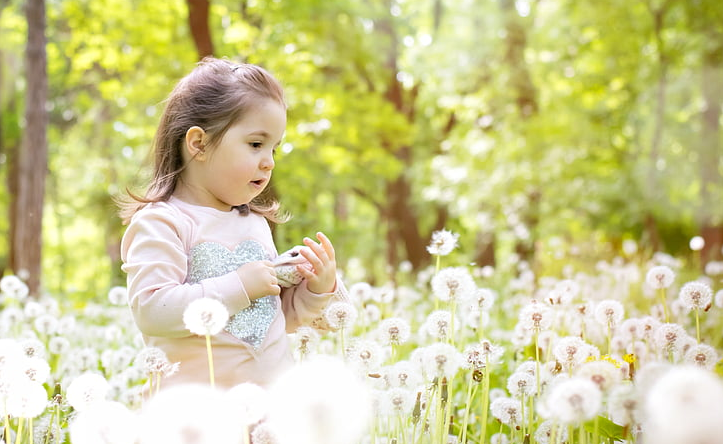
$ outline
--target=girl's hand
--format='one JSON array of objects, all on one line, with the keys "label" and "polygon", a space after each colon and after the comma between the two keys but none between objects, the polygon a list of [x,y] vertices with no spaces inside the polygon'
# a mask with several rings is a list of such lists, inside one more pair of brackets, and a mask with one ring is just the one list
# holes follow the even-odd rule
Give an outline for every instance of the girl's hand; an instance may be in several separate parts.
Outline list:
[{"label": "girl's hand", "polygon": [[311,270],[303,266],[297,266],[297,269],[307,281],[307,287],[311,292],[319,294],[334,292],[336,283],[336,269],[335,252],[331,241],[322,233],[318,231],[317,238],[321,243],[314,242],[311,238],[304,238],[303,241],[307,248],[301,248],[300,252],[312,266]]},{"label": "girl's hand", "polygon": [[269,261],[255,261],[246,263],[238,268],[237,272],[243,284],[247,294],[250,300],[254,300],[269,295],[279,295],[281,290],[278,282],[273,264]]}]

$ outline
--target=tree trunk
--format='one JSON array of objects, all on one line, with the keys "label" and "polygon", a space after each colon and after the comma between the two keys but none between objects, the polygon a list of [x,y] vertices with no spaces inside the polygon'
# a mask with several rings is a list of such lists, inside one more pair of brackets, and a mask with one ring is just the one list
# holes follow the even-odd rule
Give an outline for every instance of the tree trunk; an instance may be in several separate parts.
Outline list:
[{"label": "tree trunk", "polygon": [[[387,259],[389,266],[396,267],[399,263],[398,248],[403,247],[406,258],[412,265],[415,270],[420,269],[429,260],[426,248],[427,239],[423,238],[419,231],[419,221],[416,210],[412,204],[411,197],[412,184],[406,174],[402,173],[395,179],[388,182],[386,187],[387,197],[385,204],[385,210],[381,214],[386,220],[388,250]],[[384,97],[400,113],[404,115],[411,121],[414,116],[414,102],[415,94],[410,95],[410,103],[405,103],[405,96],[403,88],[397,77],[398,73],[398,50],[399,40],[389,17],[378,21],[378,30],[389,38],[389,45],[386,55],[385,68],[387,69],[388,81]],[[392,139],[386,142],[387,149],[405,165],[404,171],[410,170],[413,162],[412,146],[398,146]]]},{"label": "tree trunk", "polygon": [[[515,95],[515,100],[519,114],[523,122],[537,114],[539,106],[537,101],[536,92],[524,55],[527,39],[527,32],[521,17],[517,11],[513,0],[501,0],[502,13],[505,23],[506,34],[504,59],[510,70],[511,86]],[[533,178],[527,192],[527,208],[520,216],[529,232],[529,239],[518,239],[515,249],[521,259],[534,264],[537,227],[539,223],[540,216],[541,188],[537,174],[540,169],[538,156],[542,155],[540,149],[534,149],[531,154],[535,157],[530,160],[538,165],[533,166]]]},{"label": "tree trunk", "polygon": [[718,45],[716,49],[704,55],[702,78],[702,89],[705,107],[702,113],[702,131],[700,141],[701,204],[699,216],[700,233],[705,240],[705,245],[701,253],[702,262],[719,259],[723,254],[721,250],[723,246],[723,211],[720,206],[723,201],[723,178],[719,168],[723,157],[722,152],[720,127],[721,109],[723,105],[723,45]]},{"label": "tree trunk", "polygon": [[189,25],[193,40],[197,49],[198,56],[200,60],[207,56],[212,56],[214,53],[214,48],[209,26],[209,9],[210,5],[208,0],[187,0]]},{"label": "tree trunk", "polygon": [[18,275],[26,277],[31,294],[37,295],[40,287],[41,277],[42,223],[45,180],[47,172],[47,129],[48,115],[46,110],[47,86],[45,20],[45,0],[27,0],[25,9],[28,27],[28,36],[25,67],[27,80],[27,91],[25,109],[25,125],[22,144],[18,159],[18,190],[16,211],[12,222],[14,231],[12,241],[12,269]]}]

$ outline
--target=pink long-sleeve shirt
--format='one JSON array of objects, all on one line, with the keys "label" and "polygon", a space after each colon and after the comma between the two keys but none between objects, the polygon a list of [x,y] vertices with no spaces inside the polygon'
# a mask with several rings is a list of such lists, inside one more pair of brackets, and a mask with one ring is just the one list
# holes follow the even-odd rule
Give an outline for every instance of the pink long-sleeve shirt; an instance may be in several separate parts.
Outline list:
[{"label": "pink long-sleeve shirt", "polygon": [[216,385],[228,387],[245,382],[267,385],[293,363],[287,332],[294,332],[299,325],[311,325],[318,318],[334,293],[316,294],[306,289],[306,281],[289,288],[282,288],[281,296],[269,296],[250,302],[236,269],[244,263],[256,260],[271,260],[278,255],[265,217],[255,213],[244,215],[235,210],[225,212],[213,208],[192,205],[172,197],[169,201],[149,204],[134,215],[122,240],[121,251],[123,270],[127,273],[129,304],[136,323],[142,333],[146,345],[161,348],[172,363],[180,362],[179,371],[163,380],[162,387],[180,383],[209,382],[209,373],[205,338],[190,333],[183,322],[183,314],[190,302],[199,298],[213,298],[223,303],[232,316],[225,328],[211,339]]}]

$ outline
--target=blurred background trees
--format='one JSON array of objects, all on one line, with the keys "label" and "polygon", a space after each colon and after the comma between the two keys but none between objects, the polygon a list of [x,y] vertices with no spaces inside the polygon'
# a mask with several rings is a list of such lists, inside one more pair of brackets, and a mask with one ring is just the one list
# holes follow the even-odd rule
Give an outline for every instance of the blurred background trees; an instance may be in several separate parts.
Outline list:
[{"label": "blurred background trees", "polygon": [[[702,258],[720,257],[723,240],[723,143],[720,129],[723,100],[723,3],[718,0],[612,0],[608,2],[581,2],[570,0],[300,0],[295,2],[248,0],[65,0],[27,1],[46,9],[47,130],[36,130],[29,112],[37,108],[34,76],[42,73],[30,60],[39,25],[28,22],[24,1],[0,0],[0,211],[9,216],[0,218],[0,264],[5,274],[26,271],[49,291],[93,297],[122,282],[117,246],[123,231],[112,198],[128,188],[139,191],[148,177],[147,151],[167,93],[200,57],[207,54],[260,64],[272,71],[286,87],[290,122],[278,160],[272,190],[295,218],[276,229],[278,248],[285,249],[321,229],[334,240],[342,265],[361,279],[386,280],[402,262],[418,270],[431,261],[425,249],[432,231],[445,227],[460,234],[460,260],[478,265],[511,266],[522,258],[542,273],[567,256],[593,260],[596,254],[618,254],[623,240],[636,240],[639,250],[687,254],[689,238],[700,234],[707,241]],[[47,164],[38,153],[30,164],[47,172],[43,201],[41,273],[16,257],[31,246],[13,234],[30,209],[23,199],[22,156],[41,149],[43,131],[47,141]]]}]

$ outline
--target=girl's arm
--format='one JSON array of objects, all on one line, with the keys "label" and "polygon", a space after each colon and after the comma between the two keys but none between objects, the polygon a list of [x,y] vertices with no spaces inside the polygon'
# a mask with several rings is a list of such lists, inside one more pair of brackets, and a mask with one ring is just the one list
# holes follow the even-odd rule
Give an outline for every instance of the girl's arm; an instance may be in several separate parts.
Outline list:
[{"label": "girl's arm", "polygon": [[184,226],[184,219],[166,208],[146,208],[135,216],[122,239],[121,256],[124,263],[122,268],[127,274],[129,304],[136,323],[143,334],[150,336],[173,337],[191,336],[183,321],[183,314],[186,308],[193,300],[205,297],[215,298],[225,304],[230,313],[235,313],[250,305],[249,297],[237,272],[233,271],[215,278],[206,279],[194,284],[186,283],[188,271],[188,260],[181,233],[188,232],[189,227]]}]

